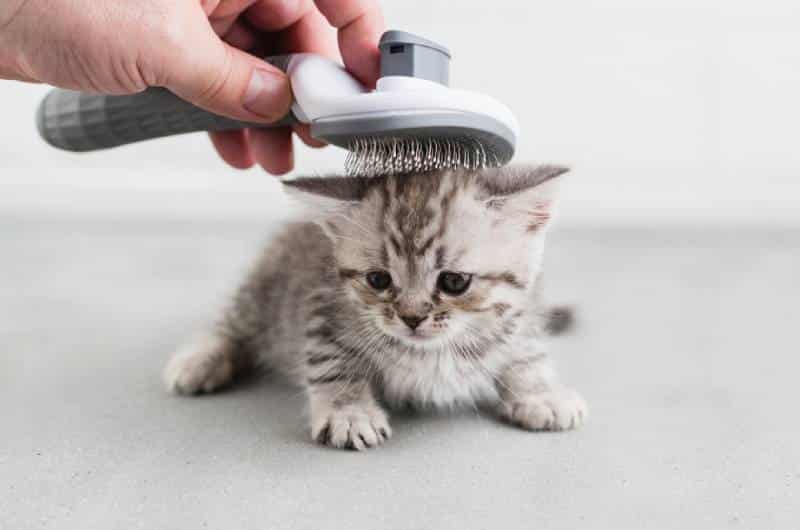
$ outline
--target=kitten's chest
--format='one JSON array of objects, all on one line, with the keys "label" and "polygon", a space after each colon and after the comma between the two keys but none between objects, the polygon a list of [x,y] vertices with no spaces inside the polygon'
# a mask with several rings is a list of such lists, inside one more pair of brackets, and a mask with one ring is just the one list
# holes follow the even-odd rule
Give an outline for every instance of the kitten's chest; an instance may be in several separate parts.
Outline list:
[{"label": "kitten's chest", "polygon": [[408,403],[420,406],[447,407],[468,406],[493,401],[498,398],[495,382],[499,371],[505,363],[499,350],[483,354],[480,358],[463,357],[450,352],[439,352],[404,354],[398,354],[394,359],[388,359],[381,369],[381,388],[383,396],[391,405],[402,405]]}]

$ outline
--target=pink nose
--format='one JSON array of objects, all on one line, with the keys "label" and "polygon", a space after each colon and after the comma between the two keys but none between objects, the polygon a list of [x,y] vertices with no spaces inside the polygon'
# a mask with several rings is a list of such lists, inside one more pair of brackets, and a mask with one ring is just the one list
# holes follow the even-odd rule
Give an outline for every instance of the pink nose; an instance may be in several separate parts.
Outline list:
[{"label": "pink nose", "polygon": [[399,317],[410,329],[415,330],[421,323],[427,319],[427,315],[422,316],[414,315],[403,315]]}]

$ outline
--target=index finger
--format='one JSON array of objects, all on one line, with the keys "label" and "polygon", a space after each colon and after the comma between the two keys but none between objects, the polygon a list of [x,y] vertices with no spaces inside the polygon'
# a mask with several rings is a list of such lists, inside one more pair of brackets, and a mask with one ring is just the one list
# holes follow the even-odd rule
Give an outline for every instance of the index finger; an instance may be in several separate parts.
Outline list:
[{"label": "index finger", "polygon": [[338,29],[338,42],[341,55],[347,69],[366,85],[372,87],[379,77],[380,63],[380,53],[377,46],[380,36],[384,30],[384,22],[382,13],[376,0],[315,0],[315,4],[331,25]]}]

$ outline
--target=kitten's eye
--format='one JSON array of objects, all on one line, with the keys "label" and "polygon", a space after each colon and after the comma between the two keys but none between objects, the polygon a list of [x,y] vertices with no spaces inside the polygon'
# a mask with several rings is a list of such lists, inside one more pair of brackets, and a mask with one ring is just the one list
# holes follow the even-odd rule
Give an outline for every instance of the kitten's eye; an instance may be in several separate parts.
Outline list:
[{"label": "kitten's eye", "polygon": [[377,271],[374,271],[367,273],[366,278],[369,285],[374,289],[380,291],[384,290],[391,286],[392,282],[391,276],[388,272],[381,270]]},{"label": "kitten's eye", "polygon": [[467,291],[470,285],[472,277],[470,274],[445,271],[440,273],[437,280],[437,284],[440,289],[447,294],[455,296],[460,295]]}]

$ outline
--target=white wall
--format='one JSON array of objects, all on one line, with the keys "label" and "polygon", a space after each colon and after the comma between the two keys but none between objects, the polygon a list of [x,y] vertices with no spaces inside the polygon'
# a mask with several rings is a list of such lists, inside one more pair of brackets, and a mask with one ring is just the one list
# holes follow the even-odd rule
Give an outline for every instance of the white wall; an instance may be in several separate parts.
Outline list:
[{"label": "white wall", "polygon": [[[517,114],[523,133],[516,160],[563,162],[576,168],[565,194],[563,222],[719,222],[800,223],[800,152],[797,148],[800,120],[800,3],[782,0],[614,0],[522,1],[500,0],[397,0],[383,2],[389,26],[413,31],[442,42],[453,50],[452,85],[488,93],[509,104]],[[44,88],[0,82],[0,210],[92,212],[117,215],[124,211],[151,214],[161,212],[227,215],[282,208],[274,180],[257,171],[240,174],[227,169],[216,159],[203,135],[159,141],[92,155],[70,155],[47,148],[37,139],[32,116]],[[341,169],[342,154],[331,148],[319,153],[301,149],[297,157],[299,172],[322,172]]]}]

